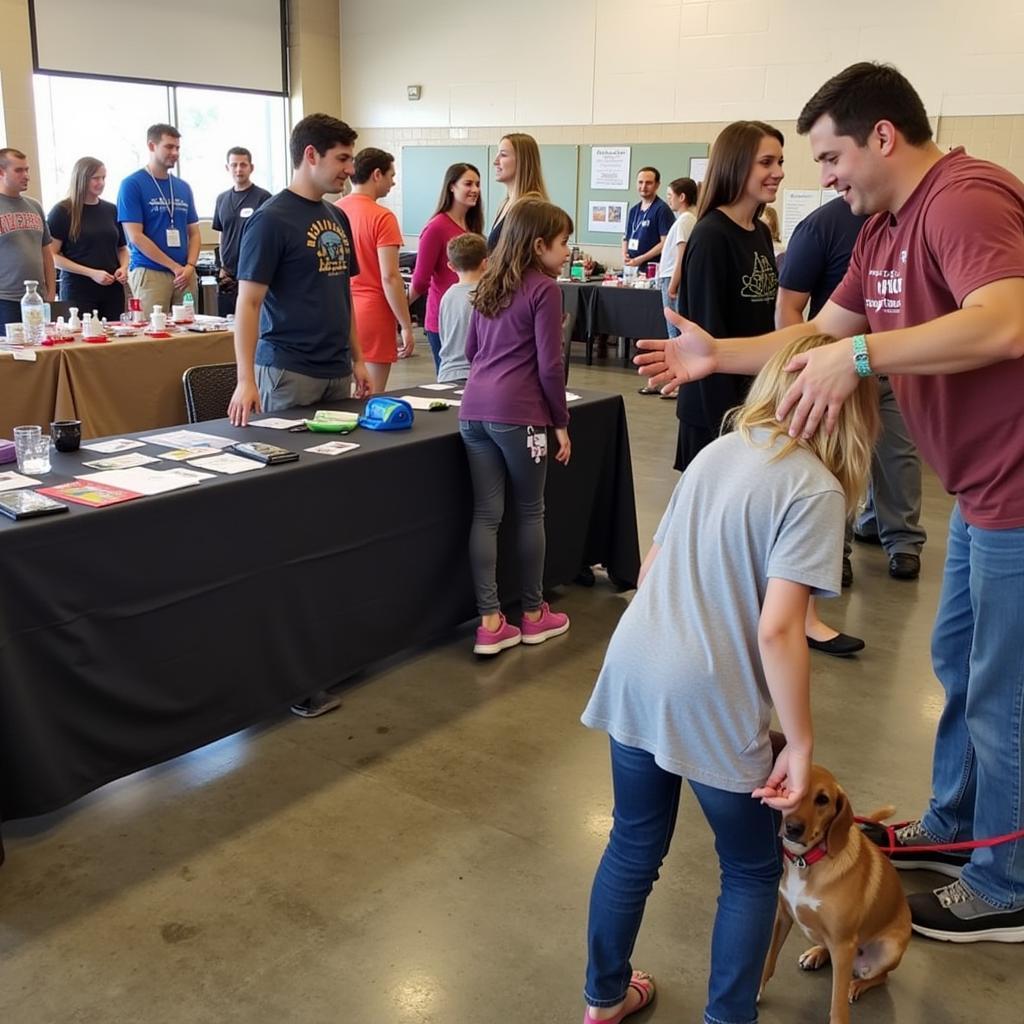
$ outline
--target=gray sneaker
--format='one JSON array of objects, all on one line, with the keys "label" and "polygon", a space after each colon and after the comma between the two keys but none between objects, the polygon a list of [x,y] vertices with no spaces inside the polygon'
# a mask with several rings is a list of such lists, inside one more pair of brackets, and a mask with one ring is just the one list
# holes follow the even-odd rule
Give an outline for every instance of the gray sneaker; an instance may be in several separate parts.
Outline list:
[{"label": "gray sneaker", "polygon": [[326,691],[319,691],[303,701],[291,706],[292,713],[302,718],[312,718],[320,716],[338,708],[341,704],[340,698]]},{"label": "gray sneaker", "polygon": [[931,892],[914,894],[908,897],[912,918],[912,927],[915,932],[934,939],[963,943],[982,941],[1013,943],[1024,942],[1024,908],[1006,910],[993,906],[976,894],[961,881],[957,881]]},{"label": "gray sneaker", "polygon": [[[897,850],[889,855],[893,866],[900,870],[929,870],[954,878],[959,878],[962,868],[971,860],[967,852],[920,851],[901,853]],[[917,819],[895,830],[896,846],[926,847],[941,843],[924,830],[921,821]],[[868,839],[881,847],[889,847],[888,833],[883,825],[872,823],[862,826],[862,830]]]}]

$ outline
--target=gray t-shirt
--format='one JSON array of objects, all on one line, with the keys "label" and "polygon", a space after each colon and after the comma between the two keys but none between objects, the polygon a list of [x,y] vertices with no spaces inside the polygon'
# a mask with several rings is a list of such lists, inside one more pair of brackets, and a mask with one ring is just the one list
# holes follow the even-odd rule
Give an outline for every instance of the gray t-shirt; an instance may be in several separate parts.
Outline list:
[{"label": "gray t-shirt", "polygon": [[[838,481],[809,450],[801,448],[771,462],[773,451],[747,442],[734,432],[715,440],[690,464],[677,485],[654,539],[661,551],[613,634],[595,689],[582,718],[585,725],[607,731],[619,743],[649,751],[664,770],[728,792],[749,792],[766,780],[772,763],[768,729],[772,706],[758,647],[757,630],[769,578],[780,578],[810,586],[813,594],[834,597],[840,592],[845,500]],[[762,446],[768,443],[769,431],[759,430],[752,439]]]},{"label": "gray t-shirt", "polygon": [[473,308],[470,303],[470,294],[477,287],[475,283],[456,283],[445,292],[440,301],[438,319],[439,333],[441,342],[440,353],[440,365],[437,380],[441,382],[464,381],[468,378],[470,365],[466,355],[466,343]]},{"label": "gray t-shirt", "polygon": [[20,196],[13,198],[0,193],[0,300],[19,301],[25,293],[24,280],[38,280],[42,296],[44,281],[42,247],[50,243],[51,238],[41,206],[34,200]]}]

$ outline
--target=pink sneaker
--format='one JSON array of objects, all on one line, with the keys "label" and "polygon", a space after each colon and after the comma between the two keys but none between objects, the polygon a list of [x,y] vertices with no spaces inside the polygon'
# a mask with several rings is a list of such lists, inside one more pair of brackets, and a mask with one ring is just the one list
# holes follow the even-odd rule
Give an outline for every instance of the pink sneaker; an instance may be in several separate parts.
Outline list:
[{"label": "pink sneaker", "polygon": [[566,614],[552,612],[547,602],[543,602],[540,609],[541,614],[539,619],[535,621],[529,620],[524,613],[521,624],[523,644],[540,644],[551,638],[561,635],[568,631],[570,623],[569,618]]},{"label": "pink sneaker", "polygon": [[505,616],[501,614],[498,630],[488,630],[482,625],[477,628],[474,649],[474,653],[480,655],[494,655],[499,653],[503,650],[519,644],[523,638],[522,634],[519,629],[507,622]]}]

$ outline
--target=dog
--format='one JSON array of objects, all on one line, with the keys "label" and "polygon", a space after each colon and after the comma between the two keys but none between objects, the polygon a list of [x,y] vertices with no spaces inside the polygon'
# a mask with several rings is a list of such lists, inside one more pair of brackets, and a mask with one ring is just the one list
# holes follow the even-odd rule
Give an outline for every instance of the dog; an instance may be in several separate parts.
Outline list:
[{"label": "dog", "polygon": [[[849,799],[830,772],[814,764],[807,793],[796,809],[784,816],[781,832],[785,862],[773,935],[762,978],[761,995],[774,972],[779,952],[795,920],[814,945],[801,954],[797,963],[804,970],[818,970],[831,960],[833,970],[830,1024],[850,1024],[850,1005],[869,989],[885,983],[888,974],[899,965],[911,937],[911,915],[896,872],[886,856],[857,829]],[[894,812],[887,806],[867,816],[869,820],[882,822]]]}]

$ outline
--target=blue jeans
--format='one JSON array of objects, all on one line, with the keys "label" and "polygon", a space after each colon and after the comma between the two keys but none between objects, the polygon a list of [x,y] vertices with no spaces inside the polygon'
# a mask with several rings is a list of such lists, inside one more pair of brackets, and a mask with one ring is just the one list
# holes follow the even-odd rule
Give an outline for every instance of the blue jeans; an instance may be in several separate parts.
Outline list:
[{"label": "blue jeans", "polygon": [[[934,751],[931,802],[922,822],[926,833],[940,841],[949,842],[1003,835],[1024,828],[1022,747],[1024,733],[1024,649],[1018,630],[1024,599],[1024,529],[987,530],[965,524],[958,505],[952,511],[942,591],[932,639],[932,663],[947,699],[939,722]],[[1024,905],[1024,842],[1019,841],[974,851],[961,876],[969,888],[996,907],[1013,910]]]},{"label": "blue jeans", "polygon": [[[584,997],[590,1006],[612,1007],[625,998],[632,969],[630,959],[647,900],[667,852],[674,831],[682,778],[660,768],[650,753],[611,740],[611,761],[614,795],[613,828],[592,887],[588,932],[588,962]],[[756,999],[773,929],[782,864],[778,814],[746,794],[728,792],[690,781],[691,787],[713,832],[721,871],[721,888],[713,932],[706,1024],[753,1024],[757,1019]]]},{"label": "blue jeans", "polygon": [[[677,302],[671,299],[668,293],[671,277],[663,277],[658,280],[660,280],[660,285],[663,307],[667,307],[678,312],[678,307]],[[679,329],[673,324],[666,321],[666,325],[669,338],[674,338],[680,334]]]},{"label": "blue jeans", "polygon": [[543,576],[546,547],[544,520],[544,491],[548,457],[533,458],[528,447],[528,436],[532,433],[546,435],[546,428],[494,422],[460,421],[460,433],[467,453],[474,494],[473,520],[470,533],[470,559],[478,609],[481,616],[498,612],[500,605],[496,578],[498,535],[505,508],[506,479],[510,480],[512,496],[516,511],[518,550],[523,610],[539,610],[543,601]]},{"label": "blue jeans", "polygon": [[435,374],[440,368],[440,359],[441,341],[439,332],[425,330],[425,334],[432,354],[435,366]]}]

